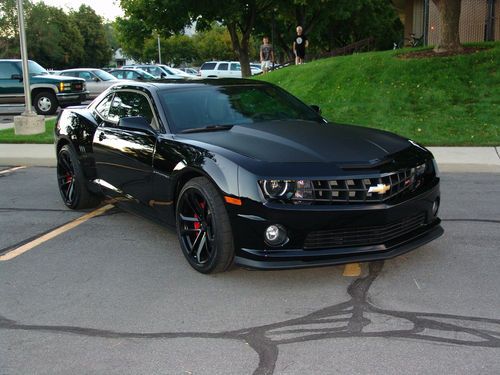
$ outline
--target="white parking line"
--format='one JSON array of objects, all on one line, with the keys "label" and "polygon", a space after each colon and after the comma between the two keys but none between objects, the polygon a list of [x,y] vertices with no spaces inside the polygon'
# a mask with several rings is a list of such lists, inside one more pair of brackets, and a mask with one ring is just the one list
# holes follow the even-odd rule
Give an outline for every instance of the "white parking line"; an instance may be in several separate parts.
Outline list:
[{"label": "white parking line", "polygon": [[13,259],[18,256],[26,252],[31,250],[37,246],[54,238],[61,234],[66,232],[76,227],[90,219],[94,217],[102,214],[114,207],[111,203],[106,205],[88,213],[64,225],[31,241],[12,250],[7,253],[0,256],[0,261],[7,261]]},{"label": "white parking line", "polygon": [[8,168],[10,169],[2,170],[0,171],[0,175],[5,174],[18,170],[27,168],[27,166],[17,166],[19,167]]}]

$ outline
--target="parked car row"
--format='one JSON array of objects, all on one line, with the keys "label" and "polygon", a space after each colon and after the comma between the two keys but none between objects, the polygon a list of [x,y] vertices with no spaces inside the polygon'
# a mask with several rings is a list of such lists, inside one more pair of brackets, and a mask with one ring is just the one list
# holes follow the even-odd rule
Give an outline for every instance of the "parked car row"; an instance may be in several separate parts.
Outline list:
[{"label": "parked car row", "polygon": [[[241,66],[240,62],[236,61],[212,61],[210,62],[206,62],[201,66],[199,75],[203,78],[242,78]],[[258,67],[251,64],[250,66],[252,75],[256,75],[262,73],[262,70]]]},{"label": "parked car row", "polygon": [[[166,79],[183,80],[196,78],[200,76],[204,78],[242,78],[240,62],[234,61],[213,61],[204,63],[198,72],[192,68],[179,69],[170,67],[164,64],[148,64],[126,65],[119,69],[112,69],[107,72],[101,69],[91,68],[82,68],[48,71],[35,62],[29,60],[29,66],[32,100],[32,104],[38,114],[47,115],[54,114],[58,107],[65,107],[71,105],[78,105],[88,99],[94,99],[109,87],[119,82],[132,80],[143,81],[151,81],[157,79]],[[24,103],[24,91],[21,60],[0,60],[0,104]],[[258,66],[251,65],[252,76],[262,72]]]}]

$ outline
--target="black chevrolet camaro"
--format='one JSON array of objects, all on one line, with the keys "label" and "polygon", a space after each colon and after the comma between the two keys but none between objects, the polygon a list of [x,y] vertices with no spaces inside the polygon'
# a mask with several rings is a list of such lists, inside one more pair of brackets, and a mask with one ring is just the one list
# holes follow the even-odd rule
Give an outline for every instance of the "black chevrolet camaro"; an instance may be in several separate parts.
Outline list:
[{"label": "black chevrolet camaro", "polygon": [[129,82],[113,86],[98,97],[87,108],[68,108],[59,115],[55,129],[58,185],[65,204],[74,210],[100,205],[103,195],[112,198],[122,207],[176,228],[182,251],[191,266],[202,273],[221,272],[236,264],[246,267],[265,269],[278,269],[328,265],[390,258],[414,249],[440,236],[443,232],[437,215],[440,201],[438,170],[432,154],[414,142],[390,133],[368,128],[330,123],[319,114],[319,108],[308,106],[277,86],[257,81],[236,79],[232,80],[202,80],[147,83]]}]

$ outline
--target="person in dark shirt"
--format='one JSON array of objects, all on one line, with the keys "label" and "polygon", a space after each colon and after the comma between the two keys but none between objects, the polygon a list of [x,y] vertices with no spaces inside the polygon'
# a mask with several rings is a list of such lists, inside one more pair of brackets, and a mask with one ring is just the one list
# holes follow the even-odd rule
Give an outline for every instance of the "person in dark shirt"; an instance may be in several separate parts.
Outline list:
[{"label": "person in dark shirt", "polygon": [[261,67],[263,71],[263,73],[267,73],[271,67],[271,66],[274,61],[274,54],[273,47],[269,42],[269,38],[265,35],[263,39],[263,43],[260,47],[260,57]]},{"label": "person in dark shirt", "polygon": [[296,65],[301,64],[304,62],[304,61],[306,50],[309,44],[308,40],[305,34],[303,34],[303,29],[301,26],[297,26],[296,30],[297,34],[294,40],[293,45],[293,51],[295,55],[295,61]]}]

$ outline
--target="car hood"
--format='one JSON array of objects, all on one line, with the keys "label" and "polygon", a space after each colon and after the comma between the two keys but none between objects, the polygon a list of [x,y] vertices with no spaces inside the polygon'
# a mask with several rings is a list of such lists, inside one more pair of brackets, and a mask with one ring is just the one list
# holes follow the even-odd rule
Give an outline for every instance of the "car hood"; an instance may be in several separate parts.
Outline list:
[{"label": "car hood", "polygon": [[203,147],[209,149],[214,146],[223,148],[254,159],[271,163],[365,163],[383,159],[388,155],[398,152],[410,146],[408,140],[391,133],[359,126],[320,123],[294,120],[292,121],[274,121],[236,126],[227,131],[219,131],[183,134],[178,134],[176,137],[203,143]]}]

